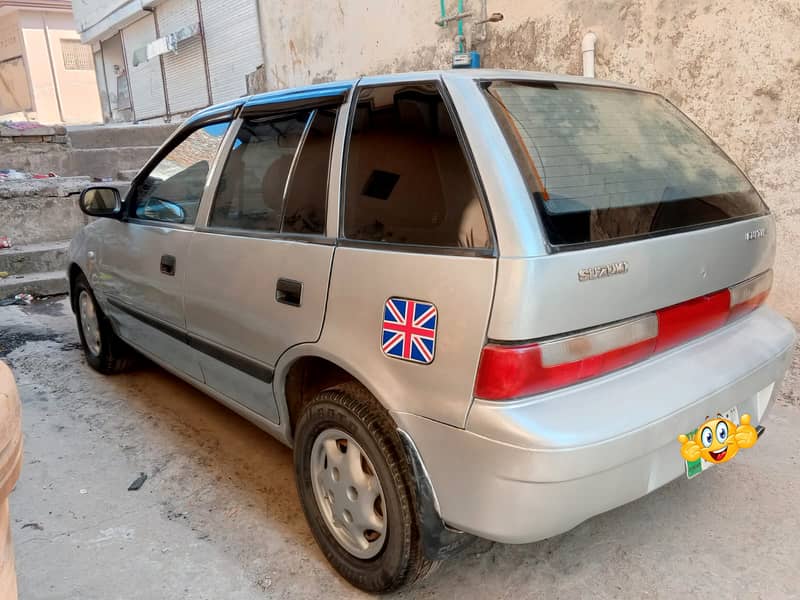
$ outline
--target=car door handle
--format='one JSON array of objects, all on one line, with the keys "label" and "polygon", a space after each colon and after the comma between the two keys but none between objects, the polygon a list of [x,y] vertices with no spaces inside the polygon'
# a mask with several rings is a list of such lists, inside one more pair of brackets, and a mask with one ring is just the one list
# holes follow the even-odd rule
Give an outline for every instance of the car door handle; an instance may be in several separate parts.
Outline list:
[{"label": "car door handle", "polygon": [[160,265],[160,272],[165,275],[174,276],[176,269],[176,258],[171,255],[162,255]]},{"label": "car door handle", "polygon": [[279,278],[276,287],[276,294],[275,298],[277,302],[297,307],[301,306],[302,282],[287,279],[283,278]]}]

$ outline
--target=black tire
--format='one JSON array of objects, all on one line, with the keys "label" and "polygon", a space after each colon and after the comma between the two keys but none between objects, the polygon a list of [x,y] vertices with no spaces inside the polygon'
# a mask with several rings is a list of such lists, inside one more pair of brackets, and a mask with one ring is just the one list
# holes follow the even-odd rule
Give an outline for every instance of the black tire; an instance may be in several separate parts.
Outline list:
[{"label": "black tire", "polygon": [[[108,375],[117,374],[131,369],[136,361],[136,355],[133,349],[122,341],[113,330],[110,322],[100,308],[85,276],[81,274],[76,277],[71,293],[74,311],[75,313],[79,335],[86,359],[89,365],[98,372]],[[84,292],[88,294],[96,312],[100,337],[100,349],[97,354],[90,349],[84,334],[84,330],[79,307],[80,296]]]},{"label": "black tire", "polygon": [[[424,558],[417,517],[417,506],[414,479],[395,425],[387,412],[366,389],[355,383],[348,383],[320,392],[304,410],[296,428],[294,456],[297,489],[311,531],[327,560],[351,584],[369,593],[385,593],[413,583],[429,574],[438,563]],[[348,552],[331,533],[317,504],[311,479],[311,460],[313,444],[320,433],[331,428],[339,429],[351,436],[360,446],[373,464],[384,495],[387,529],[386,539],[379,553],[371,559],[361,559]]]}]

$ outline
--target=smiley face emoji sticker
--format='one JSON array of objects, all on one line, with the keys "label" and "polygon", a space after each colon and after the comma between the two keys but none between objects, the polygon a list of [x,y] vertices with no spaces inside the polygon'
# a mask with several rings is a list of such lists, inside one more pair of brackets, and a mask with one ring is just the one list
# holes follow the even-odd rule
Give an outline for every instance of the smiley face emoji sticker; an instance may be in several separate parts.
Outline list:
[{"label": "smiley face emoji sticker", "polygon": [[717,464],[725,462],[733,458],[738,452],[740,448],[751,448],[758,439],[758,432],[750,423],[750,415],[744,414],[741,419],[741,424],[737,426],[733,421],[720,417],[710,419],[701,425],[691,439],[686,435],[682,434],[678,436],[678,440],[681,444],[681,454],[686,461],[691,462],[696,461],[701,458],[710,463]]}]

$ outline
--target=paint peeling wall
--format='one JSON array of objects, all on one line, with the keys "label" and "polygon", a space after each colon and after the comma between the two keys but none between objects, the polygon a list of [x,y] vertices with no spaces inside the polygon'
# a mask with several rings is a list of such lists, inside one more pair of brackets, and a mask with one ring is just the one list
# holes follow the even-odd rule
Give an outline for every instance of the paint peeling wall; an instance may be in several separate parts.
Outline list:
[{"label": "paint peeling wall", "polygon": [[[800,2],[789,0],[754,2],[750,0],[605,0],[553,0],[545,3],[520,0],[488,0],[488,12],[503,12],[505,20],[488,26],[488,38],[474,46],[481,52],[484,66],[581,74],[581,39],[587,31],[597,32],[597,77],[626,82],[664,93],[701,125],[746,170],[775,213],[779,227],[779,254],[772,303],[800,324],[800,271],[794,268],[794,255],[800,247],[800,60]],[[438,1],[424,0],[376,3],[371,0],[341,0],[313,5],[259,0],[265,41],[268,89],[375,73],[448,67],[454,47],[455,23],[442,29],[434,24],[439,15]],[[465,0],[465,10],[481,11],[480,1]],[[456,1],[447,0],[448,14],[456,12]],[[470,37],[473,28],[467,25],[464,32]]]}]

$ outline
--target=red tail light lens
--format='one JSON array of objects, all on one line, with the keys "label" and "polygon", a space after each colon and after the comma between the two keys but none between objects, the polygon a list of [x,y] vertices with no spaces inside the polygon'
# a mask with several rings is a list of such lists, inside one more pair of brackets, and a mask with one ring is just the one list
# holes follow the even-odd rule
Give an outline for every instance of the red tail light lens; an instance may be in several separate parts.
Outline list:
[{"label": "red tail light lens", "polygon": [[654,354],[705,334],[754,309],[764,302],[771,288],[772,272],[768,271],[733,287],[626,321],[564,337],[519,345],[489,344],[483,348],[475,386],[475,397],[487,400],[506,400],[560,388],[625,367],[645,359]]},{"label": "red tail light lens", "polygon": [[730,310],[730,291],[726,289],[716,293],[699,297],[680,304],[665,308],[657,311],[658,321],[658,340],[655,351],[659,352],[675,346],[685,341],[705,334],[724,325],[728,319]]}]

